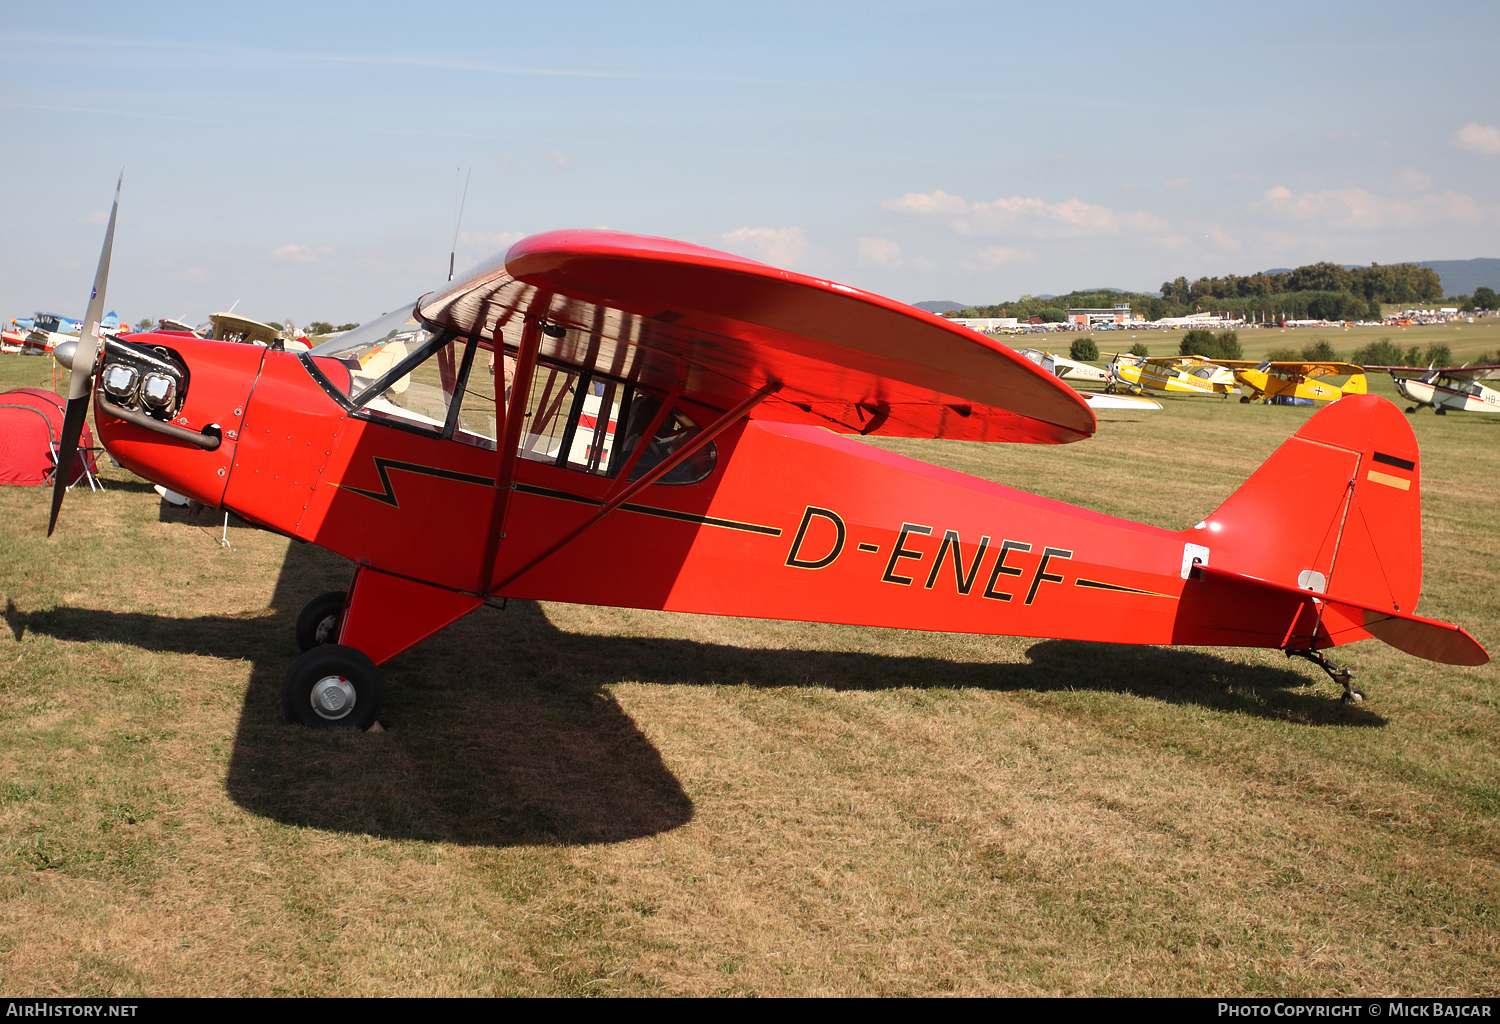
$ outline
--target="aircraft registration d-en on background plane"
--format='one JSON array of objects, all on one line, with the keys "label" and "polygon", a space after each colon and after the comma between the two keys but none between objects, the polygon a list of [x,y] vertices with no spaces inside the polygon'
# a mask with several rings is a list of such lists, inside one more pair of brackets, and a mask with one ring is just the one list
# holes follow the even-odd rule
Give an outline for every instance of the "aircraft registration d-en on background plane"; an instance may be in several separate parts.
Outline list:
[{"label": "aircraft registration d-en on background plane", "polygon": [[113,213],[72,377],[63,451],[69,460],[90,399],[99,437],[125,468],[204,504],[346,555],[357,567],[348,589],[313,600],[298,619],[299,657],[282,688],[286,716],[311,726],[372,726],[382,703],[380,664],[489,601],[508,597],[718,614],[1112,642],[1278,648],[1321,664],[1354,701],[1363,696],[1322,650],[1372,636],[1420,658],[1479,665],[1489,656],[1462,628],[1413,615],[1421,587],[1420,454],[1404,415],[1380,397],[1352,396],[1314,415],[1209,519],[1181,532],[1132,523],[914,461],[839,435],[867,435],[1064,444],[1091,436],[1096,418],[1077,392],[1001,343],[891,299],[684,243],[603,231],[562,231],[532,236],[445,289],[303,354],[167,334],[95,341],[113,233]]}]

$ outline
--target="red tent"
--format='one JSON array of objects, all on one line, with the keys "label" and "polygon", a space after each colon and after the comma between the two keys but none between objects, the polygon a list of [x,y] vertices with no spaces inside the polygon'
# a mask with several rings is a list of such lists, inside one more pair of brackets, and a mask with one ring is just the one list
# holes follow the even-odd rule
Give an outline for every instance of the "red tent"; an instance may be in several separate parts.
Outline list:
[{"label": "red tent", "polygon": [[[0,484],[37,486],[50,482],[55,462],[52,446],[57,443],[64,421],[65,400],[51,392],[30,388],[20,388],[0,394]],[[81,458],[75,460],[70,483],[76,483],[83,475],[86,461],[89,471],[98,471],[92,451],[93,438],[86,422],[80,438]]]}]

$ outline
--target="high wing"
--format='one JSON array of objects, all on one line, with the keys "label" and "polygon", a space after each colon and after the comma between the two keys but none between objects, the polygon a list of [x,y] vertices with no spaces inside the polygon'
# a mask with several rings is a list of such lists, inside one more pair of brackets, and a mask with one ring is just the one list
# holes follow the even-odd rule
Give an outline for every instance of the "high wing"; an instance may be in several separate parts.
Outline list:
[{"label": "high wing", "polygon": [[1162,356],[1139,359],[1137,365],[1152,366],[1175,367],[1181,365],[1198,365],[1209,361],[1206,357],[1195,355],[1179,355],[1175,356]]},{"label": "high wing", "polygon": [[1333,361],[1268,361],[1215,359],[1211,361],[1230,369],[1259,369],[1266,372],[1307,377],[1338,376],[1349,376],[1364,373],[1367,368],[1355,364]]},{"label": "high wing", "polygon": [[418,302],[418,314],[432,326],[497,338],[516,348],[527,317],[548,324],[539,355],[668,392],[681,385],[683,396],[705,405],[729,410],[768,384],[781,385],[775,397],[756,407],[751,418],[825,426],[849,434],[1062,444],[1088,437],[1097,429],[1094,414],[1075,390],[997,341],[910,306],[851,287],[774,268],[745,258],[670,240],[595,230],[573,230],[531,236],[477,269],[462,283]]},{"label": "high wing", "polygon": [[1481,365],[1477,366],[1448,367],[1444,368],[1393,366],[1370,366],[1365,369],[1390,372],[1393,376],[1414,377],[1423,377],[1429,375],[1441,376],[1457,380],[1484,380],[1500,377],[1500,365]]},{"label": "high wing", "polygon": [[237,339],[247,343],[258,342],[267,344],[281,337],[282,328],[227,313],[214,313],[209,318],[214,327],[214,340],[224,340]]}]

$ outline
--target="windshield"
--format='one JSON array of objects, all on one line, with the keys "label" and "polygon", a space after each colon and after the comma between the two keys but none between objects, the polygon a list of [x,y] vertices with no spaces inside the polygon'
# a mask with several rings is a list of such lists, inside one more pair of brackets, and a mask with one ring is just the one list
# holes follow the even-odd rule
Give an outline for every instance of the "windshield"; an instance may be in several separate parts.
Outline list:
[{"label": "windshield", "polygon": [[[333,378],[352,400],[359,401],[364,392],[390,370],[421,348],[434,337],[415,317],[413,307],[401,307],[366,324],[330,339],[312,350],[312,356],[335,359],[349,370],[349,378],[346,389],[342,378]],[[410,381],[409,373],[393,382],[385,389],[388,395],[405,393]]]}]

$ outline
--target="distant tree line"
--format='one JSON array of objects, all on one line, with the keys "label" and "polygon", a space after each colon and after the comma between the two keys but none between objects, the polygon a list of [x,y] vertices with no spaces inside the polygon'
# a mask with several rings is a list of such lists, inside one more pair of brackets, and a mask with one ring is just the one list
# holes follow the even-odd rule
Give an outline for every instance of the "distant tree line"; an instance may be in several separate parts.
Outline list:
[{"label": "distant tree line", "polygon": [[313,321],[306,326],[306,333],[310,336],[326,335],[348,331],[358,327],[359,323],[349,323],[337,326],[325,321]]},{"label": "distant tree line", "polygon": [[1202,277],[1190,283],[1184,276],[1162,284],[1160,296],[1111,290],[1079,291],[1046,299],[1025,294],[1014,301],[971,307],[943,315],[954,317],[1039,317],[1045,322],[1063,322],[1067,308],[1106,308],[1128,301],[1134,314],[1153,320],[1209,310],[1228,313],[1248,319],[1277,319],[1378,320],[1383,318],[1382,304],[1434,303],[1442,301],[1466,311],[1500,309],[1500,299],[1490,287],[1477,288],[1473,296],[1457,296],[1444,300],[1440,277],[1434,270],[1410,264],[1378,265],[1348,269],[1334,263],[1320,262],[1282,273]]},{"label": "distant tree line", "polygon": [[1314,292],[1347,294],[1352,297],[1389,303],[1403,303],[1439,300],[1443,295],[1440,277],[1435,271],[1412,264],[1378,265],[1349,269],[1327,261],[1300,267],[1285,273],[1258,273],[1246,276],[1202,277],[1190,284],[1183,276],[1162,284],[1161,294],[1183,306],[1229,299],[1263,299],[1291,293]]}]

